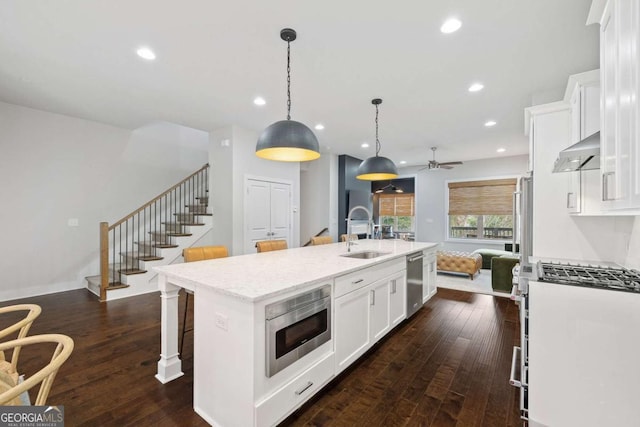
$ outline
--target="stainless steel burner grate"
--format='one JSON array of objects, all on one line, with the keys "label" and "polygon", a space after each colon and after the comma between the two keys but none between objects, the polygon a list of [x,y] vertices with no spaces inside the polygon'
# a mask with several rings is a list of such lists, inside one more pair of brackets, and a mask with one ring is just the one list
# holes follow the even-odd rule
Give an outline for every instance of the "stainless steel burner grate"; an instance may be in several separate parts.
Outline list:
[{"label": "stainless steel burner grate", "polygon": [[567,264],[545,263],[540,263],[538,267],[539,271],[539,280],[548,282],[580,286],[587,286],[591,287],[640,293],[640,272],[633,270],[621,268],[588,266]]}]

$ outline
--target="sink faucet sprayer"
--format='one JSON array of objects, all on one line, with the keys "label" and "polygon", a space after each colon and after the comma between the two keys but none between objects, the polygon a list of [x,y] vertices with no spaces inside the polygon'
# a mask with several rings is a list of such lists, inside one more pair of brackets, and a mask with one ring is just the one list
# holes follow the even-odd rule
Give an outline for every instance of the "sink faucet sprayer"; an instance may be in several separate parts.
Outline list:
[{"label": "sink faucet sprayer", "polygon": [[368,209],[363,206],[359,205],[355,206],[349,211],[347,219],[347,251],[350,252],[351,244],[352,246],[351,231],[352,231],[351,220],[352,213],[356,210],[360,209],[364,210],[367,214],[368,218],[367,229],[367,234],[373,235],[373,228],[372,223],[373,221],[371,213]]}]

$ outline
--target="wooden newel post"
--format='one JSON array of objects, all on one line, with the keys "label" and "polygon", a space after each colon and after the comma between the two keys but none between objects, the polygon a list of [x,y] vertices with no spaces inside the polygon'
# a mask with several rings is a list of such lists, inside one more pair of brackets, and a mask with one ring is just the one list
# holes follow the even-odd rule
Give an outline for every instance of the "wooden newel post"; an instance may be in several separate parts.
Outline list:
[{"label": "wooden newel post", "polygon": [[100,301],[106,301],[106,294],[109,283],[108,249],[109,246],[108,237],[109,226],[107,222],[100,222],[100,274],[101,278],[100,285]]}]

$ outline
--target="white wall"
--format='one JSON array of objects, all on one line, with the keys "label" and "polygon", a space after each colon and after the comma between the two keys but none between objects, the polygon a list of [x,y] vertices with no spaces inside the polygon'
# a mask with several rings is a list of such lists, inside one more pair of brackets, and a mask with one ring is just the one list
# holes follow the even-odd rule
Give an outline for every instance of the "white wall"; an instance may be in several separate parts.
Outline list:
[{"label": "white wall", "polygon": [[449,170],[424,170],[417,173],[418,167],[404,168],[400,170],[401,176],[416,174],[416,225],[417,229],[416,240],[428,242],[442,242],[442,248],[446,250],[455,250],[469,252],[479,248],[485,248],[504,249],[504,242],[496,244],[473,242],[460,242],[446,241],[446,214],[447,181],[486,178],[514,175],[520,176],[524,174],[527,168],[528,155],[504,157],[471,161],[465,161],[463,165],[457,166]]},{"label": "white wall", "polygon": [[[3,242],[0,251],[0,270],[3,276],[0,282],[0,301],[85,287],[84,277],[99,274],[98,261],[99,222],[114,222],[151,199],[207,163],[208,133],[166,123],[158,123],[133,131],[84,120],[4,103],[0,103],[0,198],[3,207],[0,211],[0,221],[4,225]],[[78,218],[78,227],[68,227],[68,219]]]},{"label": "white wall", "polygon": [[319,159],[301,164],[300,195],[300,245],[304,244],[313,236],[326,227],[330,228],[328,233],[334,242],[338,242],[338,206],[338,155],[323,153]]},{"label": "white wall", "polygon": [[[214,230],[211,234],[213,244],[222,244],[227,246],[231,254],[238,255],[243,253],[244,233],[244,179],[246,175],[264,178],[280,179],[292,182],[292,225],[291,242],[300,242],[300,164],[296,162],[280,162],[261,159],[255,155],[255,148],[259,133],[235,125],[228,127],[211,131],[209,162],[216,167],[212,168],[210,192],[214,200],[213,207]],[[222,140],[228,141],[228,146],[223,146]]]}]

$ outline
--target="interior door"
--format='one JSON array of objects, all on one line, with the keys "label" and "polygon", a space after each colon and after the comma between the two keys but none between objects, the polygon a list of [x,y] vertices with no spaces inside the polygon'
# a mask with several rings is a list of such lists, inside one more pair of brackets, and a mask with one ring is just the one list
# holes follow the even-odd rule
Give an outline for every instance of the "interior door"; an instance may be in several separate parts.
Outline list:
[{"label": "interior door", "polygon": [[291,230],[291,207],[290,184],[273,182],[256,179],[247,179],[245,193],[246,197],[245,206],[245,228],[246,228],[244,253],[255,253],[255,243],[259,241],[277,239],[283,239],[287,241],[288,246],[291,246],[290,238]]},{"label": "interior door", "polygon": [[270,190],[271,203],[270,204],[270,213],[271,239],[285,239],[289,244],[290,236],[290,184],[272,183]]}]

